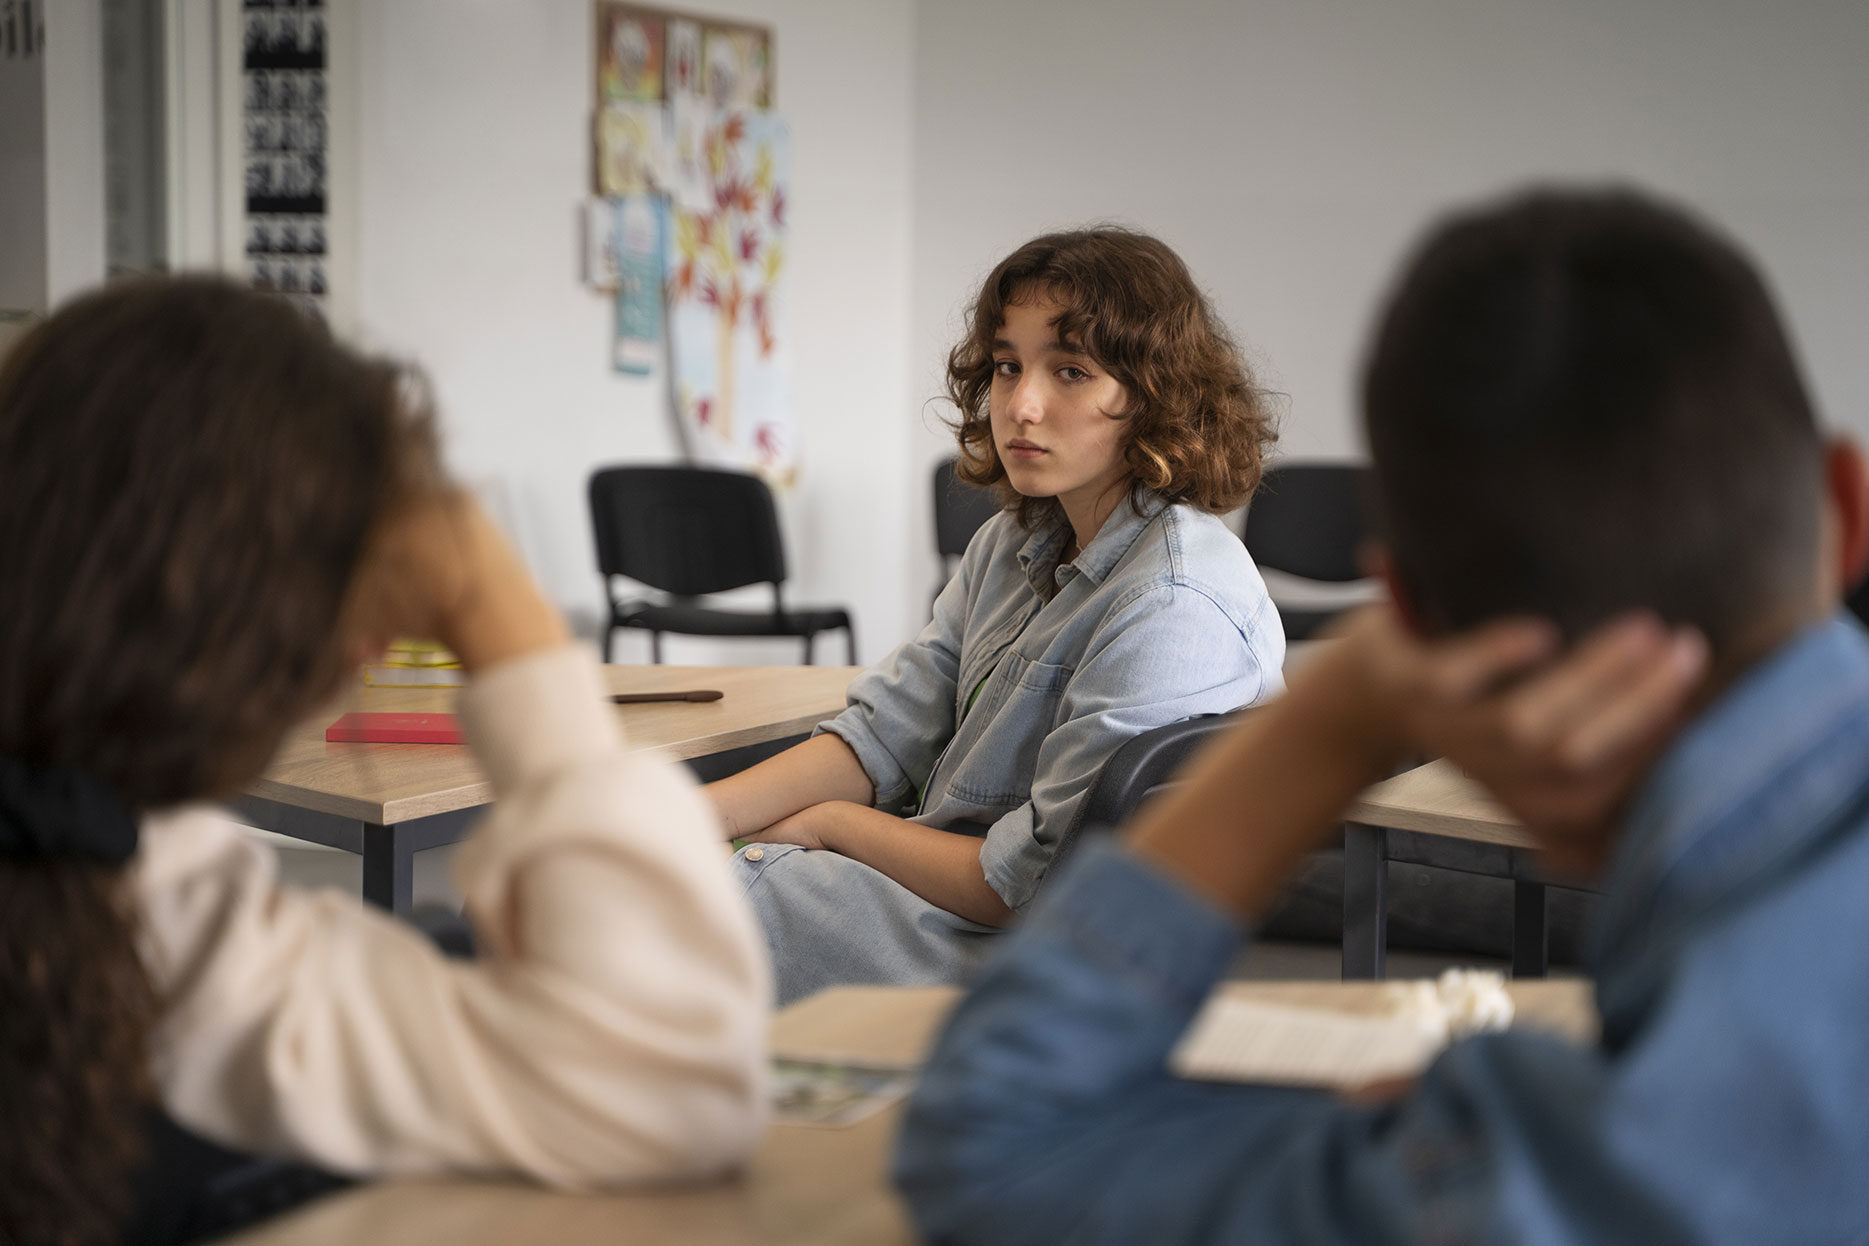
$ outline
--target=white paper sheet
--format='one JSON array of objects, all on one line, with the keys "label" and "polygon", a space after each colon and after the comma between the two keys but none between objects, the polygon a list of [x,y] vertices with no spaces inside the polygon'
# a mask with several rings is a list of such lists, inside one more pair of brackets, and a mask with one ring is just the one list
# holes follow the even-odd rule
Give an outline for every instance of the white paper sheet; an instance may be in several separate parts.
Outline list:
[{"label": "white paper sheet", "polygon": [[1408,1017],[1367,1017],[1218,997],[1211,1000],[1170,1056],[1170,1069],[1179,1076],[1202,1080],[1350,1089],[1377,1081],[1414,1076],[1427,1066],[1444,1044],[1443,1037]]},{"label": "white paper sheet", "polygon": [[1170,1056],[1170,1071],[1190,1079],[1316,1087],[1349,1090],[1374,1082],[1417,1076],[1454,1037],[1508,1027],[1515,1013],[1501,975],[1491,971],[1449,970],[1436,981],[1389,982],[1384,988],[1386,1008],[1369,1014],[1257,1001],[1223,989],[1213,995]]}]

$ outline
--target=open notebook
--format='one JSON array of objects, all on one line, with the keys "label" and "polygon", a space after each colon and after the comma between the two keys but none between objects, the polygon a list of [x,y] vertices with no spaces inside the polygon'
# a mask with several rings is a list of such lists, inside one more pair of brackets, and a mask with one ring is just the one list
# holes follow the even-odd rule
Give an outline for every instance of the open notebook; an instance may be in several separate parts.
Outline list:
[{"label": "open notebook", "polygon": [[1213,995],[1171,1054],[1169,1066],[1176,1075],[1199,1080],[1260,1083],[1348,1090],[1377,1082],[1418,1075],[1453,1038],[1508,1026],[1515,1008],[1498,973],[1450,970],[1437,982],[1388,983],[1375,1010],[1359,1011],[1268,999],[1222,990]]}]

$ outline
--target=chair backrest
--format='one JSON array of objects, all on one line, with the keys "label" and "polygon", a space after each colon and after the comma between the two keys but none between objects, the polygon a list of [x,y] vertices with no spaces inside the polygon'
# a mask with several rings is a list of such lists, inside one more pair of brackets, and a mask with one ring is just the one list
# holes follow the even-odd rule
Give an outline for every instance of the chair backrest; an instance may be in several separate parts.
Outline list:
[{"label": "chair backrest", "polygon": [[1126,741],[1104,762],[1073,823],[1059,844],[1053,867],[1073,847],[1082,832],[1113,829],[1127,821],[1153,792],[1167,785],[1178,770],[1209,740],[1233,727],[1250,709],[1242,709],[1223,714],[1202,715],[1149,730]]},{"label": "chair backrest", "polygon": [[1845,599],[1845,606],[1863,623],[1869,626],[1869,577],[1865,577]]},{"label": "chair backrest", "polygon": [[1313,580],[1339,582],[1359,580],[1365,575],[1357,556],[1369,533],[1365,493],[1366,466],[1347,463],[1291,463],[1269,468],[1252,498],[1245,518],[1244,541],[1256,564]]},{"label": "chair backrest", "polygon": [[776,506],[768,486],[755,475],[716,469],[679,466],[621,466],[598,470],[591,476],[588,493],[601,575],[622,575],[680,597],[697,596],[763,582],[780,583],[787,577]]},{"label": "chair backrest", "polygon": [[944,557],[957,557],[964,553],[969,542],[978,529],[1000,511],[1001,506],[993,491],[963,482],[955,473],[956,459],[950,457],[936,466],[933,475],[933,495],[937,551]]}]

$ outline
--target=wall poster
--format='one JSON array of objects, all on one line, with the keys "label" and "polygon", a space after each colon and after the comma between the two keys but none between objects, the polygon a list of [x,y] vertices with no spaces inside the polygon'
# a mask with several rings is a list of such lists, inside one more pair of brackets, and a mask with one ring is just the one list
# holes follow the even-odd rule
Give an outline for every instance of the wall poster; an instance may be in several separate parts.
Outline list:
[{"label": "wall poster", "polygon": [[[777,485],[795,475],[796,448],[783,318],[790,151],[787,123],[772,110],[775,77],[771,33],[767,28],[605,0],[595,5],[594,191],[609,208],[586,207],[587,279],[594,289],[616,290],[614,368],[639,374],[662,362],[672,412],[691,460],[758,470]],[[607,231],[611,254],[593,255],[592,248]],[[643,249],[646,238],[658,242],[653,257]]]},{"label": "wall poster", "polygon": [[789,134],[783,120],[770,113],[715,112],[700,139],[713,205],[705,211],[676,205],[668,255],[669,336],[676,415],[685,427],[691,452],[698,458],[756,467],[778,483],[788,483],[794,470],[794,432],[789,403],[789,359],[781,344],[785,260],[786,194],[790,161]]},{"label": "wall poster", "polygon": [[323,0],[243,0],[241,13],[244,246],[249,280],[256,286],[276,290],[326,318],[330,292],[327,261],[329,113],[327,66],[327,17]]},{"label": "wall poster", "polygon": [[663,285],[667,228],[666,200],[646,191],[624,197],[614,223],[617,258],[617,299],[613,365],[617,371],[647,376],[660,359],[664,317]]}]

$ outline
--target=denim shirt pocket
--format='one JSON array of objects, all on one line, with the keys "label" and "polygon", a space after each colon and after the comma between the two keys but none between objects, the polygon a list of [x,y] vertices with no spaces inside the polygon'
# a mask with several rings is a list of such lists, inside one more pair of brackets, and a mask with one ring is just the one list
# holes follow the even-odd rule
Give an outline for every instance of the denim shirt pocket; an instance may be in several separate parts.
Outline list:
[{"label": "denim shirt pocket", "polygon": [[1036,662],[1009,650],[999,661],[957,734],[951,776],[946,778],[945,790],[953,799],[986,810],[1005,810],[1029,800],[1041,745],[1054,726],[1059,703],[1074,672],[1072,667]]}]

